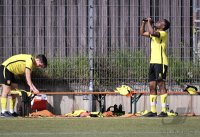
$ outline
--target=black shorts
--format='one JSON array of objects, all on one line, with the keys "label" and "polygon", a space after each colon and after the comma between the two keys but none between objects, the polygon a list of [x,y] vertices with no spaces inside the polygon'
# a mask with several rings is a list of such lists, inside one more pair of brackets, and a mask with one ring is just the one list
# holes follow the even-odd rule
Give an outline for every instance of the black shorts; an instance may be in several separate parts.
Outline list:
[{"label": "black shorts", "polygon": [[15,78],[14,74],[7,69],[2,65],[0,67],[0,84],[4,84],[10,86],[12,82],[13,83],[17,83]]},{"label": "black shorts", "polygon": [[152,81],[159,81],[160,80],[165,81],[166,80],[166,76],[168,68],[168,66],[167,65],[159,64],[150,64],[149,71],[149,82]]}]

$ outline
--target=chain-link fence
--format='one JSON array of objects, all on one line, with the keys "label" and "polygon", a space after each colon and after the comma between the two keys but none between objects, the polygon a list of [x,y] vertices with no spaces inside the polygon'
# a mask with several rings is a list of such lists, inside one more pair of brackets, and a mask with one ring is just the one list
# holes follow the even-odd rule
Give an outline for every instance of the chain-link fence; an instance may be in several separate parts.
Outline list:
[{"label": "chain-link fence", "polygon": [[89,90],[89,83],[92,84],[94,91],[99,91],[111,90],[116,86],[124,83],[132,86],[138,90],[148,90],[148,71],[150,47],[150,39],[139,36],[139,28],[141,21],[144,17],[151,17],[155,20],[166,18],[171,22],[171,27],[168,31],[168,38],[167,51],[169,59],[169,68],[167,80],[169,90],[182,90],[180,85],[188,83],[198,85],[200,76],[199,69],[199,28],[198,19],[199,13],[197,9],[196,23],[194,20],[194,9],[200,8],[200,2],[197,0],[0,0],[0,60],[1,62],[13,54],[26,53],[35,55],[40,53],[45,54],[48,58],[48,68],[45,70],[38,70],[33,72],[33,78],[39,88],[51,91],[85,91]]}]

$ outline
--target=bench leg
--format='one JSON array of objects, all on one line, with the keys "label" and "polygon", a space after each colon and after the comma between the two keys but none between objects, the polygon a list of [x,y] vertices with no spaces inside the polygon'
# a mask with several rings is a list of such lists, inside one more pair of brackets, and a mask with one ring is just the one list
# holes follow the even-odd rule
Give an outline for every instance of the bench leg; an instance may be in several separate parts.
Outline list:
[{"label": "bench leg", "polygon": [[105,106],[106,102],[105,99],[105,95],[100,94],[98,95],[94,95],[95,99],[97,100],[99,104],[100,112],[102,112],[102,113],[106,111],[106,104]]},{"label": "bench leg", "polygon": [[134,114],[137,113],[137,103],[140,98],[143,94],[141,92],[139,95],[135,94],[132,95],[130,101],[130,112],[132,115],[132,104],[134,104]]}]

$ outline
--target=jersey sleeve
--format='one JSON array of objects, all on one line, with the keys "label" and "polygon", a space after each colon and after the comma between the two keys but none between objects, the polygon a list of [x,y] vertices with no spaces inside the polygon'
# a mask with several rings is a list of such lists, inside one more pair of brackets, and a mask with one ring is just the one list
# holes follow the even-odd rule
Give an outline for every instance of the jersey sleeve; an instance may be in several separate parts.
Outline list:
[{"label": "jersey sleeve", "polygon": [[33,62],[32,58],[28,58],[27,60],[26,58],[26,68],[30,69],[31,71],[33,67]]},{"label": "jersey sleeve", "polygon": [[165,31],[159,31],[161,39],[162,38],[167,36],[165,35],[167,35]]}]

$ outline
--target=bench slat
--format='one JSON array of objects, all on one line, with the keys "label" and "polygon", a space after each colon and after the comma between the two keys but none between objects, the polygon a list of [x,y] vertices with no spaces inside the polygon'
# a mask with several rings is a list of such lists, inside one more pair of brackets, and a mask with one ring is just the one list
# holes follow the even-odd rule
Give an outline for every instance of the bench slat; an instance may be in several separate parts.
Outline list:
[{"label": "bench slat", "polygon": [[[85,95],[94,94],[99,95],[97,94],[110,95],[116,95],[120,93],[112,92],[40,92],[40,94],[55,95]],[[178,92],[170,91],[169,90],[168,95],[186,95],[190,93],[184,92],[180,92],[180,91]],[[151,93],[144,91],[141,92],[133,91],[130,93],[135,94],[142,94],[147,95]],[[197,92],[197,94],[200,94],[200,92]],[[158,94],[160,94],[159,92]]]}]

